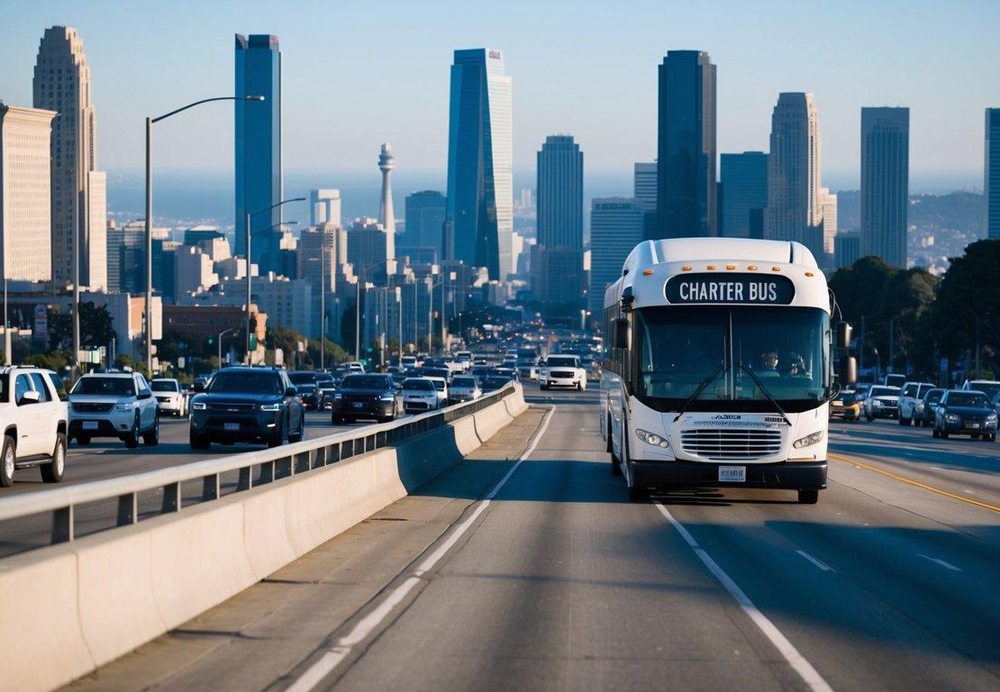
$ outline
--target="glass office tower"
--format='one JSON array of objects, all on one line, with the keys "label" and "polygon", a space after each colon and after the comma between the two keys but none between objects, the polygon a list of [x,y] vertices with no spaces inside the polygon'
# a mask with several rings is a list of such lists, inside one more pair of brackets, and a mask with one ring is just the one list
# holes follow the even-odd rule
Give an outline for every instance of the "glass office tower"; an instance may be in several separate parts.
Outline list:
[{"label": "glass office tower", "polygon": [[716,163],[717,154],[716,133],[716,69],[706,52],[681,50],[668,52],[659,68],[658,140],[658,185],[657,196],[658,234],[660,238],[668,238],[717,235],[716,207],[717,202]]},{"label": "glass office tower", "polygon": [[451,74],[447,205],[445,233],[445,258],[459,260],[469,265],[487,267],[490,279],[505,280],[512,269],[512,248],[511,78],[505,75],[502,52],[496,49],[455,50]]},{"label": "glass office tower", "polygon": [[251,261],[257,263],[262,276],[271,270],[280,273],[281,208],[276,208],[267,213],[253,213],[267,209],[281,200],[282,190],[281,145],[281,75],[279,41],[275,35],[251,35],[247,38],[237,33],[235,37],[235,95],[239,97],[250,95],[264,95],[264,102],[235,101],[235,248],[238,255],[246,255],[246,213],[252,213]]}]

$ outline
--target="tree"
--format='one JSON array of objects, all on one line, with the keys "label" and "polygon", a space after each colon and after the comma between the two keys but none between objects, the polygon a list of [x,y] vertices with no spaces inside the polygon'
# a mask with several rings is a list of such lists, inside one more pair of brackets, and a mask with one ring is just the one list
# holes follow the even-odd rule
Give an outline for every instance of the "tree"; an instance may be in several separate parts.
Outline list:
[{"label": "tree", "polygon": [[[92,302],[83,302],[79,304],[80,312],[80,328],[81,348],[107,346],[115,338],[114,321],[105,304],[98,307]],[[50,350],[65,349],[73,350],[73,320],[71,312],[59,313],[49,310]]]},{"label": "tree", "polygon": [[1000,285],[994,280],[1000,261],[1000,240],[982,240],[966,246],[963,257],[951,258],[949,269],[941,282],[931,322],[931,333],[936,334],[941,355],[955,359],[970,355],[974,366],[978,342],[982,369],[987,367],[995,374],[998,370],[997,356],[1000,351],[1000,330],[997,326],[1000,318]]}]

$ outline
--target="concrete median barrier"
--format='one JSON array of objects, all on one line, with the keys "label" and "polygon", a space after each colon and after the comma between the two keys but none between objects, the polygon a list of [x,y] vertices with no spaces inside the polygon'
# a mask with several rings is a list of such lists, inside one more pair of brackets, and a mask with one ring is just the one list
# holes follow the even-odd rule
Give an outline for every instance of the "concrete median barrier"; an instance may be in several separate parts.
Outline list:
[{"label": "concrete median barrier", "polygon": [[224,601],[402,497],[456,463],[527,408],[519,386],[514,393],[474,413],[438,426],[403,442],[282,479],[174,513],[0,561],[0,688],[28,692],[54,689],[117,658]]}]

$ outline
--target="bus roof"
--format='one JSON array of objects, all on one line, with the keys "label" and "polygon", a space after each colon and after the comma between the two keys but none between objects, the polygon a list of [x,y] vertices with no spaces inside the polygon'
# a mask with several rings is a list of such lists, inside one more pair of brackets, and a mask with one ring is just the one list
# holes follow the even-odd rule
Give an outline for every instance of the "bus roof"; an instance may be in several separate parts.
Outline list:
[{"label": "bus roof", "polygon": [[[679,238],[643,241],[631,251],[624,263],[621,277],[607,288],[605,294],[605,308],[620,300],[624,288],[631,287],[635,307],[675,304],[721,304],[725,303],[786,305],[816,307],[829,311],[830,302],[825,278],[810,250],[798,242],[739,238]],[[667,298],[667,281],[680,274],[707,283],[743,283],[743,287],[719,300],[714,293],[684,290],[673,299]],[[780,295],[772,301],[755,301],[749,299],[750,288],[748,282],[776,282],[791,287],[783,290],[786,300]]]}]

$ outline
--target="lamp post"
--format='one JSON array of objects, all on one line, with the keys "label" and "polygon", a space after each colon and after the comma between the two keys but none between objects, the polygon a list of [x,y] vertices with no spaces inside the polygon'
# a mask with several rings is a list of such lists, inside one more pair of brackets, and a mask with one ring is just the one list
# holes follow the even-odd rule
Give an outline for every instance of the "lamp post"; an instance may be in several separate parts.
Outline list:
[{"label": "lamp post", "polygon": [[[360,361],[360,342],[361,336],[360,332],[361,318],[361,286],[364,281],[364,277],[369,270],[393,260],[396,258],[386,258],[359,268],[358,279],[356,283],[356,301],[355,305],[356,319],[355,359]],[[367,286],[364,291],[367,292]]]},{"label": "lamp post", "polygon": [[235,331],[235,328],[229,328],[219,333],[218,338],[218,356],[219,368],[222,369],[222,337],[226,334]]},{"label": "lamp post", "polygon": [[441,286],[441,313],[440,313],[442,324],[441,328],[442,350],[442,354],[444,352],[446,335],[445,312],[445,281],[455,281],[457,276],[456,272],[449,272],[446,274],[442,274],[440,279],[432,283],[430,288],[429,307],[428,353],[430,355],[432,348],[433,316],[434,307],[433,294],[434,289]]},{"label": "lamp post", "polygon": [[[145,126],[146,143],[145,172],[145,241],[146,263],[145,328],[145,341],[147,366],[151,377],[153,370],[152,343],[152,236],[152,199],[151,154],[152,125],[172,116],[201,104],[218,101],[265,101],[264,95],[249,95],[245,96],[227,96],[204,99],[194,102],[155,118],[146,117]],[[79,249],[77,246],[74,256],[74,346],[73,362],[78,369],[79,339]]]},{"label": "lamp post", "polygon": [[[250,324],[251,320],[251,290],[252,262],[251,243],[252,239],[251,226],[252,217],[259,214],[265,213],[291,202],[305,201],[306,197],[299,197],[280,201],[266,208],[246,213],[246,259],[247,263],[246,284],[246,356],[247,366],[252,364],[250,348],[251,338]],[[270,230],[281,223],[271,226],[262,232]]]}]

